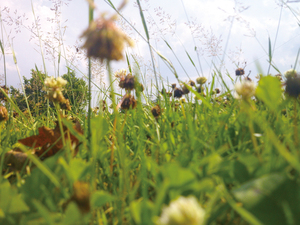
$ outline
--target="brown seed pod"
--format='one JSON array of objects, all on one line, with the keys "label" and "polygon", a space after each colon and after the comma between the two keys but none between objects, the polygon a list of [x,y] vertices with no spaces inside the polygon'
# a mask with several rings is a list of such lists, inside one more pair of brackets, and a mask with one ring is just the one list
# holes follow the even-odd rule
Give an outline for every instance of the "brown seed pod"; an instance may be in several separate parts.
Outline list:
[{"label": "brown seed pod", "polygon": [[204,89],[205,88],[201,85],[197,87],[196,88],[198,93],[202,93]]},{"label": "brown seed pod", "polygon": [[176,87],[176,83],[173,83],[172,85],[172,89],[175,89]]},{"label": "brown seed pod", "polygon": [[174,97],[177,98],[181,98],[183,94],[184,94],[182,90],[178,88],[175,88],[174,91]]},{"label": "brown seed pod", "polygon": [[0,122],[8,120],[8,112],[6,108],[4,106],[0,106]]},{"label": "brown seed pod", "polygon": [[86,38],[86,42],[83,46],[83,48],[87,49],[87,57],[94,57],[100,59],[101,62],[106,59],[109,60],[119,60],[123,59],[123,51],[126,43],[133,47],[133,43],[130,38],[121,31],[116,25],[113,19],[106,19],[102,17],[97,20],[92,22],[86,31],[80,36]]},{"label": "brown seed pod", "polygon": [[123,88],[126,90],[131,90],[135,88],[135,77],[130,74],[129,74],[126,76],[125,77],[123,85]]},{"label": "brown seed pod", "polygon": [[159,105],[155,105],[157,106],[152,107],[151,112],[154,117],[157,118],[161,115],[161,109]]},{"label": "brown seed pod", "polygon": [[134,109],[136,107],[137,103],[134,97],[129,94],[124,98],[124,99],[121,105],[121,107],[123,110]]},{"label": "brown seed pod", "polygon": [[241,76],[245,74],[245,72],[243,68],[238,68],[238,70],[237,68],[235,72],[236,76]]},{"label": "brown seed pod", "polygon": [[218,88],[215,89],[216,94],[219,94],[220,93],[220,89]]}]

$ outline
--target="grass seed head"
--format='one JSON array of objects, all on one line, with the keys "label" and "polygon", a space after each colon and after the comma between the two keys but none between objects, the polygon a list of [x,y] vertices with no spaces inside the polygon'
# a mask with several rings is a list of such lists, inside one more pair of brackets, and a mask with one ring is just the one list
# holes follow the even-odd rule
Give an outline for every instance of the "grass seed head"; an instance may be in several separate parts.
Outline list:
[{"label": "grass seed head", "polygon": [[97,20],[92,22],[86,31],[80,36],[86,38],[86,42],[83,46],[87,51],[87,56],[96,58],[100,59],[101,62],[106,59],[107,60],[119,60],[123,59],[123,52],[126,42],[129,46],[133,46],[133,43],[131,39],[117,27],[113,19],[106,19],[102,16]]},{"label": "grass seed head", "polygon": [[4,106],[0,106],[0,122],[8,120],[8,112],[6,108]]}]

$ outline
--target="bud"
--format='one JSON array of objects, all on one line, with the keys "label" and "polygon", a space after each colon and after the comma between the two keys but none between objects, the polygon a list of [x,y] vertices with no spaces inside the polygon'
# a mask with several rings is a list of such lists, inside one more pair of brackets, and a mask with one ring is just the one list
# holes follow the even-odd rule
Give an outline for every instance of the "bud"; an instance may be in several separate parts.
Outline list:
[{"label": "bud", "polygon": [[180,196],[177,200],[171,202],[171,203],[168,207],[164,207],[162,211],[161,217],[157,220],[156,224],[159,225],[202,225],[204,222],[205,211],[204,210],[198,203],[195,197],[192,196],[188,197],[184,197]]},{"label": "bud", "polygon": [[201,85],[205,84],[207,82],[207,78],[205,77],[200,77],[196,79],[196,82]]}]

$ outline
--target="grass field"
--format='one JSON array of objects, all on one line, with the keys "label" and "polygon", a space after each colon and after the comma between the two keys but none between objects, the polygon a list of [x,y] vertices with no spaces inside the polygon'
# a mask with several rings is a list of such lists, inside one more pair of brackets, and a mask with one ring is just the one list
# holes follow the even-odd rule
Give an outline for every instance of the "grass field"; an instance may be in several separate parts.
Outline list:
[{"label": "grass field", "polygon": [[[109,79],[109,85],[101,94],[102,98],[97,108],[91,109],[91,63],[87,74],[89,89],[81,96],[87,96],[88,107],[86,111],[76,114],[74,108],[63,95],[66,82],[62,77],[41,79],[47,102],[43,111],[30,110],[22,111],[5,86],[0,87],[0,167],[2,172],[0,176],[0,224],[37,224],[104,224],[158,224],[162,225],[245,224],[296,225],[300,223],[300,195],[299,114],[300,74],[293,69],[279,75],[259,74],[257,83],[249,80],[242,67],[236,70],[236,77],[231,77],[216,68],[208,82],[205,76],[186,82],[180,79],[172,65],[162,54],[158,53],[174,73],[178,83],[161,82],[154,72],[152,87],[155,93],[149,97],[144,89],[145,83],[140,71],[129,63],[127,71],[111,72],[111,61],[123,58],[124,46],[131,46],[131,41],[117,26],[113,18],[101,18],[93,22],[93,8],[90,4],[90,27],[82,33],[86,41],[83,46],[89,59],[97,59],[105,65]],[[148,32],[143,13],[140,7],[141,16],[151,52],[156,53],[150,44]],[[270,67],[272,65],[272,48],[269,52]],[[225,82],[223,77],[230,77],[231,85]],[[30,106],[25,94],[24,104]],[[217,79],[222,86],[216,88]],[[162,85],[163,91],[157,88]]]}]

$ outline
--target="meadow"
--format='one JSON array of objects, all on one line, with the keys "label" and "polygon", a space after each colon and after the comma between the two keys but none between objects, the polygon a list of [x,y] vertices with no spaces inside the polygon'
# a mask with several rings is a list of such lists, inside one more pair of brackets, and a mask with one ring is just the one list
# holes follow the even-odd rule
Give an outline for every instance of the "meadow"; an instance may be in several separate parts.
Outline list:
[{"label": "meadow", "polygon": [[[88,64],[87,83],[76,79],[71,69],[66,75],[54,77],[36,68],[32,72],[32,79],[19,79],[22,84],[20,91],[0,85],[0,200],[0,224],[38,225],[43,224],[79,224],[194,225],[211,224],[296,225],[300,223],[300,193],[299,114],[300,74],[295,70],[299,60],[297,54],[292,69],[276,74],[258,74],[257,81],[252,81],[241,66],[237,66],[234,76],[223,73],[216,65],[209,80],[204,75],[184,82],[178,75],[173,65],[164,55],[151,46],[147,24],[139,1],[137,0],[150,54],[157,54],[169,67],[178,82],[172,83],[161,79],[153,67],[153,79],[150,89],[138,65],[132,65],[129,54],[124,54],[125,47],[133,46],[132,40],[118,26],[115,15],[93,19],[94,1],[89,1],[89,27],[81,34],[85,41],[82,47],[87,57]],[[109,80],[106,89],[102,87],[97,106],[92,106],[92,63],[94,59],[103,64]],[[113,72],[111,62],[125,59],[128,67]],[[272,61],[272,47],[269,43],[269,66],[276,69]],[[108,1],[118,13],[126,5],[126,1],[118,7]],[[2,40],[1,45],[3,58],[5,54]],[[80,99],[86,100],[79,104]],[[224,80],[230,79],[230,84]]]}]

